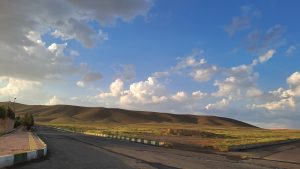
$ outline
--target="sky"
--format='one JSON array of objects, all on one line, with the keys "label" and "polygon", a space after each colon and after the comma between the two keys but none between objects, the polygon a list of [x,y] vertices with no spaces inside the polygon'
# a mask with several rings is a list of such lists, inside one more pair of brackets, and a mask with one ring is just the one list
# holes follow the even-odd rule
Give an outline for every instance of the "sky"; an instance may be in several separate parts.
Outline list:
[{"label": "sky", "polygon": [[0,0],[0,101],[15,100],[20,103],[49,105],[64,104],[87,106],[115,107],[136,110],[142,110],[186,114],[223,116],[240,120],[266,128],[300,128],[300,43],[299,0],[284,1],[280,0],[255,0],[251,1],[235,0],[222,1],[214,0],[175,0],[171,1],[161,0],[52,0],[28,1]]}]

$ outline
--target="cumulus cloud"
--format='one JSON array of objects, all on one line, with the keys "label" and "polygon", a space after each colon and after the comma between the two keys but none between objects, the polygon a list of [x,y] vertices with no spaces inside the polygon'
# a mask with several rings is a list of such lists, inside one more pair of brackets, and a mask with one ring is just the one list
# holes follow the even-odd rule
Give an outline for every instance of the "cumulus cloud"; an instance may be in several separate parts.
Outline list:
[{"label": "cumulus cloud", "polygon": [[294,109],[296,106],[294,98],[290,97],[291,98],[282,99],[278,101],[269,102],[262,104],[257,105],[253,105],[252,108],[264,108],[271,111],[274,110],[286,110],[290,108]]},{"label": "cumulus cloud", "polygon": [[191,54],[185,57],[180,59],[176,66],[172,69],[176,70],[180,70],[185,68],[194,67],[200,66],[207,63],[207,62],[204,58],[200,58],[203,56],[204,51],[202,50],[194,50]]},{"label": "cumulus cloud", "polygon": [[124,82],[120,79],[116,79],[110,86],[110,90],[113,96],[117,96],[117,95],[121,94],[122,90],[123,92],[123,88]]},{"label": "cumulus cloud", "polygon": [[187,99],[188,97],[186,93],[182,91],[178,92],[170,98],[174,99],[176,101],[181,102]]},{"label": "cumulus cloud", "polygon": [[190,74],[190,76],[192,76],[194,80],[201,82],[207,81],[211,79],[211,78],[218,70],[219,69],[215,66],[210,66],[212,67],[202,68],[198,68],[193,70]]},{"label": "cumulus cloud", "polygon": [[287,84],[291,85],[290,86],[290,90],[292,91],[293,95],[298,96],[300,96],[300,73],[297,71],[295,72],[287,78]]},{"label": "cumulus cloud", "polygon": [[212,65],[208,64],[206,60],[204,58],[200,58],[203,57],[204,52],[201,50],[197,50],[193,52],[192,53],[192,54],[180,59],[176,66],[171,69],[171,71],[181,74],[188,75],[194,79],[196,81],[201,82],[205,82],[211,80],[211,79],[218,71],[219,70],[217,66]]},{"label": "cumulus cloud", "polygon": [[226,108],[229,104],[229,101],[231,100],[224,98],[223,99],[214,103],[211,103],[205,106],[205,109],[209,110],[222,109]]},{"label": "cumulus cloud", "polygon": [[246,96],[249,97],[258,97],[262,95],[262,91],[257,88],[253,87],[250,87],[246,92]]},{"label": "cumulus cloud", "polygon": [[[48,46],[42,39],[43,35],[49,34],[56,38],[60,38],[62,41],[75,40],[79,42],[86,47],[90,47],[94,46],[96,42],[106,40],[108,35],[101,30],[97,29],[90,24],[95,21],[99,23],[101,28],[113,24],[118,20],[128,22],[137,16],[141,15],[145,15],[153,2],[146,0],[128,0],[120,2],[115,0],[94,1],[90,0],[86,1],[66,0],[41,1],[37,2],[32,0],[27,1],[17,2],[6,0],[0,1],[0,22],[5,24],[0,24],[0,49],[2,53],[0,59],[0,76],[8,76],[33,80],[45,80],[62,78],[63,76],[78,75],[82,71],[77,64],[72,61],[72,56],[78,55],[78,52],[66,52],[66,50],[71,51],[66,42],[59,44],[55,42]],[[19,69],[14,69],[17,64]]]},{"label": "cumulus cloud", "polygon": [[136,103],[149,103],[153,102],[153,96],[159,97],[162,96],[163,90],[164,90],[164,86],[158,82],[156,78],[152,77],[149,77],[146,81],[142,81],[134,83],[133,83],[129,86],[129,90],[125,91],[125,93],[120,99],[121,104]]},{"label": "cumulus cloud", "polygon": [[0,100],[4,100],[7,101],[9,97],[10,98],[17,98],[17,101],[22,102],[32,103],[36,103],[36,101],[44,101],[48,97],[47,93],[43,91],[42,84],[41,82],[28,80],[3,76],[0,76]]},{"label": "cumulus cloud", "polygon": [[47,103],[44,104],[47,105],[55,105],[62,104],[62,100],[58,97],[57,96],[53,96]]},{"label": "cumulus cloud", "polygon": [[295,85],[293,86],[297,85],[300,85],[300,72],[295,72],[287,78],[287,83],[290,85]]},{"label": "cumulus cloud", "polygon": [[207,95],[208,97],[208,94],[203,92],[199,90],[200,91],[196,91],[192,92],[192,97],[196,98],[197,99],[201,99],[206,97]]},{"label": "cumulus cloud", "polygon": [[115,81],[110,84],[110,89],[109,87],[110,91],[108,92],[102,92],[97,96],[95,97],[97,98],[104,99],[120,96],[122,94],[124,86],[124,82],[120,79],[116,79]]},{"label": "cumulus cloud", "polygon": [[20,79],[13,78],[9,77],[0,77],[0,82],[5,84],[4,87],[0,88],[0,95],[11,96],[15,96],[19,94],[23,91],[26,90],[32,90],[38,86],[42,85],[41,84],[40,82],[35,81],[31,81]]},{"label": "cumulus cloud", "polygon": [[269,100],[268,102],[261,104],[254,104],[249,107],[254,108],[263,108],[272,111],[288,110],[295,111],[297,108],[297,97],[300,96],[299,88],[300,84],[300,74],[299,72],[295,72],[289,76],[286,81],[289,86],[290,84],[289,89],[285,89],[281,87],[276,90],[267,92],[272,96],[268,98]]}]

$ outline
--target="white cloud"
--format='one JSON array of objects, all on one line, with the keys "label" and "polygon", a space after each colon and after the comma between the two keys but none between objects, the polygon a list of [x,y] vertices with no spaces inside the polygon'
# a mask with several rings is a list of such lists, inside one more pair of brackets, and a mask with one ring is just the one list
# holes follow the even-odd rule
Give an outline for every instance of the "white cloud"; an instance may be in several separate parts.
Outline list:
[{"label": "white cloud", "polygon": [[272,49],[268,51],[264,54],[259,57],[260,64],[261,63],[263,63],[267,61],[271,58],[272,58],[272,57],[276,52],[276,50]]},{"label": "white cloud", "polygon": [[176,66],[172,69],[177,70],[179,70],[191,67],[197,67],[207,63],[207,61],[203,58],[201,58],[204,52],[203,50],[194,50],[191,54],[185,57],[180,59]]},{"label": "white cloud", "polygon": [[224,109],[225,108],[229,105],[230,101],[229,99],[223,98],[223,99],[214,103],[211,103],[205,106],[205,109],[210,110],[220,109]]},{"label": "white cloud", "polygon": [[288,98],[282,99],[278,101],[269,102],[262,104],[256,105],[252,105],[252,108],[264,108],[271,111],[276,110],[280,110],[295,109],[296,105],[295,101],[293,97]]},{"label": "white cloud", "polygon": [[237,76],[233,75],[226,78],[225,80],[221,81],[215,81],[214,85],[218,87],[218,91],[211,94],[214,96],[219,97],[229,96],[235,98],[244,97],[245,95],[250,96],[255,93],[250,93],[255,91],[257,95],[259,93],[259,89],[256,88],[255,83],[257,76],[256,74],[244,74],[244,76]]},{"label": "white cloud", "polygon": [[109,98],[118,97],[123,93],[124,83],[121,79],[117,79],[110,84],[110,89],[109,87],[110,91],[108,92],[102,92],[97,96],[96,97],[96,98],[105,99]]},{"label": "white cloud", "polygon": [[270,101],[267,102],[262,104],[254,104],[249,107],[254,108],[264,108],[270,111],[279,111],[290,110],[295,111],[297,108],[297,104],[296,97],[300,96],[300,74],[299,72],[295,72],[287,78],[286,82],[290,85],[290,89],[285,89],[281,87],[276,90],[267,92],[272,95],[269,99]]},{"label": "white cloud", "polygon": [[162,103],[167,101],[168,99],[168,97],[164,96],[152,96],[152,101],[155,105],[157,103]]},{"label": "white cloud", "polygon": [[198,99],[206,98],[205,97],[209,94],[199,91],[196,91],[192,92],[192,97]]},{"label": "white cloud", "polygon": [[54,96],[45,104],[48,105],[55,105],[62,104],[62,103],[61,99],[56,96]]},{"label": "white cloud", "polygon": [[218,71],[218,68],[215,66],[210,66],[212,67],[204,68],[198,68],[193,70],[190,74],[190,76],[192,76],[194,80],[201,82],[204,82],[210,80],[213,75]]},{"label": "white cloud", "polygon": [[251,97],[258,97],[262,95],[262,91],[257,88],[253,87],[250,87],[246,92],[246,96]]},{"label": "white cloud", "polygon": [[48,50],[56,56],[64,56],[64,51],[67,46],[67,43],[62,44],[58,44],[55,43],[51,44],[49,47],[48,45]]},{"label": "white cloud", "polygon": [[[74,0],[61,0],[41,1],[37,3],[33,0],[19,2],[15,2],[7,0],[2,0],[0,3],[0,22],[4,24],[0,24],[0,49],[1,53],[0,62],[0,76],[6,76],[40,81],[42,80],[65,79],[62,77],[76,75],[81,76],[87,72],[80,69],[78,65],[72,60],[72,56],[78,56],[79,52],[72,52],[73,50],[68,48],[67,43],[57,44],[57,42],[46,42],[52,45],[46,47],[43,38],[45,34],[50,34],[55,37],[59,38],[63,41],[70,40],[76,40],[86,47],[90,47],[94,46],[96,42],[100,41],[107,40],[107,34],[91,25],[91,21],[98,22],[101,28],[109,25],[113,25],[117,20],[128,22],[140,15],[145,16],[152,4],[152,0],[127,0],[120,2],[116,0],[86,1],[85,2]],[[18,64],[18,69],[13,68]],[[71,51],[66,53],[65,51]]]},{"label": "white cloud", "polygon": [[85,83],[82,81],[78,81],[77,80],[76,85],[80,87],[85,87]]},{"label": "white cloud", "polygon": [[[159,83],[158,82],[154,77],[150,77],[145,81],[141,81],[136,83],[132,83],[129,87],[129,89],[127,93],[126,93],[120,98],[121,104],[132,103],[143,103],[141,104],[151,103],[153,102],[152,98],[154,98],[151,96],[155,96],[159,97],[163,95],[162,94],[161,92],[164,90],[164,86]],[[131,98],[135,98],[132,100],[127,100]]]},{"label": "white cloud", "polygon": [[290,85],[300,85],[300,72],[294,72],[292,75],[287,78],[287,83]]},{"label": "white cloud", "polygon": [[158,78],[166,77],[170,75],[170,72],[166,71],[162,71],[160,72],[156,72],[152,74],[153,77]]},{"label": "white cloud", "polygon": [[205,82],[210,80],[218,71],[218,67],[213,65],[209,65],[205,59],[200,57],[204,57],[203,56],[204,51],[201,51],[197,50],[193,52],[192,53],[192,54],[179,60],[179,61],[176,65],[176,66],[171,69],[172,72],[176,72],[180,74],[188,75],[198,82]]},{"label": "white cloud", "polygon": [[[124,88],[124,83],[121,79],[117,79],[113,82],[111,83],[109,92],[101,92],[98,96],[94,97],[99,100],[101,102],[105,101],[110,102],[109,104],[111,105],[123,107],[127,108],[129,107],[148,104],[155,104],[159,103],[164,102],[168,99],[167,97],[163,95],[164,91],[164,86],[158,82],[156,78],[152,77],[150,77],[145,81],[141,81],[130,84],[128,89]],[[102,100],[105,99],[107,100]]]},{"label": "white cloud", "polygon": [[17,98],[17,102],[26,103],[31,103],[35,104],[38,103],[42,103],[47,99],[48,95],[43,89],[42,84],[41,82],[28,80],[10,77],[0,76],[0,100],[6,101],[10,98],[14,98],[13,97]]},{"label": "white cloud", "polygon": [[121,79],[116,79],[110,86],[110,90],[113,96],[118,96],[123,91],[123,87],[124,83]]},{"label": "white cloud", "polygon": [[20,79],[13,78],[9,77],[0,77],[0,82],[4,83],[5,85],[4,87],[0,88],[0,95],[9,96],[16,96],[20,94],[20,92],[28,90],[32,90],[36,88],[36,87],[41,85],[41,83],[36,81],[31,81]]},{"label": "white cloud", "polygon": [[170,98],[174,99],[176,101],[180,102],[185,101],[188,97],[186,93],[182,91],[178,92]]}]

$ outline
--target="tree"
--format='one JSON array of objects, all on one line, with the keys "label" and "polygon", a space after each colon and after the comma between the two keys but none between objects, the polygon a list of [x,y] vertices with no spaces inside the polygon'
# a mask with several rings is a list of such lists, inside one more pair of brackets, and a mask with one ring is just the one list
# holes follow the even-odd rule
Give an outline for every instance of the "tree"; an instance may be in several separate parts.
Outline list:
[{"label": "tree", "polygon": [[15,113],[9,106],[6,110],[7,117],[13,120],[15,119]]},{"label": "tree", "polygon": [[5,108],[2,106],[0,106],[0,119],[5,119],[7,117],[7,113]]},{"label": "tree", "polygon": [[24,117],[23,121],[23,125],[26,126],[27,130],[30,130],[31,128],[34,124],[34,119],[32,114],[28,112],[27,112]]},{"label": "tree", "polygon": [[21,116],[17,116],[15,119],[14,128],[15,128],[21,125],[22,123],[21,119],[22,120],[20,117]]}]

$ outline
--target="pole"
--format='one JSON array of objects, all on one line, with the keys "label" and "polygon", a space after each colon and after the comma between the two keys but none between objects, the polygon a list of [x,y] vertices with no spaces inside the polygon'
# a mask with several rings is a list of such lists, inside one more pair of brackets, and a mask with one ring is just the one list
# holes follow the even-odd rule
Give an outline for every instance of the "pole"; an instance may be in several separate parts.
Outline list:
[{"label": "pole", "polygon": [[14,113],[16,113],[15,110],[15,104],[16,98],[14,98],[14,99],[13,105]]}]

